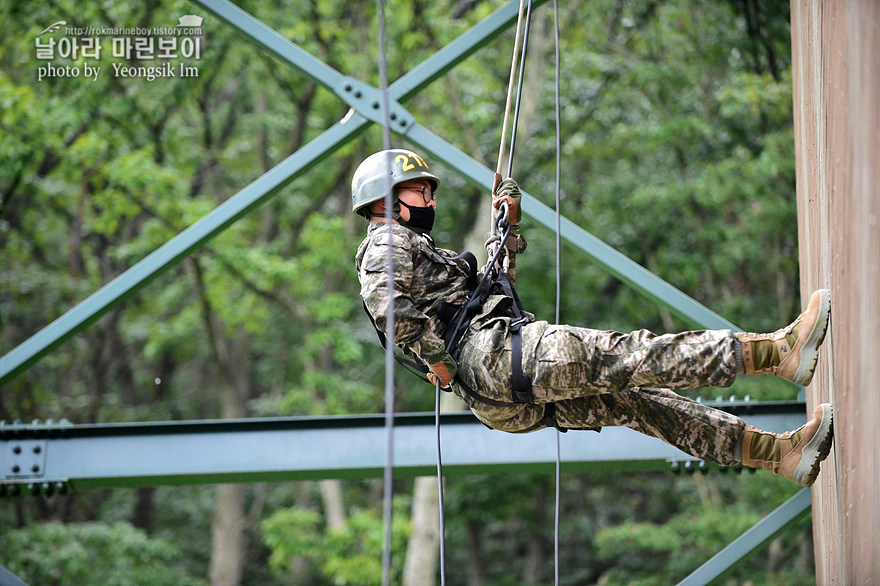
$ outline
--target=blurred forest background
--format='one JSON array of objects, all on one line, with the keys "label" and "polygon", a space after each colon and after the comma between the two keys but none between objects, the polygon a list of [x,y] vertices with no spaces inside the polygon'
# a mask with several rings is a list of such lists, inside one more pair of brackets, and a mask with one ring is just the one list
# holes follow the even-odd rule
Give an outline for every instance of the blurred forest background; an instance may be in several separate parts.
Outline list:
[{"label": "blurred forest background", "polygon": [[[52,0],[0,3],[0,217],[0,354],[5,354],[342,118],[348,108],[337,97],[250,45],[196,4],[179,0],[133,2]],[[574,0],[561,2],[563,213],[570,219],[747,331],[775,330],[799,312],[790,39],[787,3],[752,0]],[[381,131],[374,127],[321,162],[265,204],[0,389],[0,420],[66,419],[78,423],[382,412],[384,361],[360,302],[352,258],[366,225],[350,213],[349,179],[360,160],[381,147]],[[378,584],[381,576],[381,480],[358,480],[93,490],[49,497],[0,498],[0,563],[31,584]],[[677,476],[667,471],[566,473],[563,468],[560,577],[563,584],[671,584],[683,577],[796,492],[797,487],[766,473]],[[446,517],[448,569],[452,585],[553,583],[553,475],[448,477]],[[113,77],[109,47],[100,60],[105,71],[94,82],[81,77],[37,80],[36,36],[53,22],[102,27],[171,26],[184,14],[203,15],[204,45],[196,78]],[[513,38],[511,29],[404,104],[417,121],[491,168],[495,168]],[[241,0],[238,5],[340,72],[378,86],[376,6],[374,2]],[[529,193],[554,206],[553,11],[549,2],[535,11],[514,175]],[[644,327],[660,332],[692,328],[617,280],[579,250],[563,247],[562,322],[627,331]],[[391,82],[503,5],[500,0],[388,0],[386,9]],[[810,522],[806,517],[729,573],[725,584],[804,584],[814,582]],[[442,181],[435,239],[454,250],[481,241],[478,217],[489,199],[447,168],[432,164]],[[541,319],[555,320],[554,235],[523,218],[530,247],[519,263],[518,288],[526,306]],[[433,579],[437,562],[408,547],[416,481],[398,478],[395,485],[394,583],[421,563]],[[396,382],[398,411],[432,410],[433,388],[400,371]],[[759,378],[723,391],[759,399],[794,399],[792,388]],[[54,65],[83,63],[58,58]]]}]

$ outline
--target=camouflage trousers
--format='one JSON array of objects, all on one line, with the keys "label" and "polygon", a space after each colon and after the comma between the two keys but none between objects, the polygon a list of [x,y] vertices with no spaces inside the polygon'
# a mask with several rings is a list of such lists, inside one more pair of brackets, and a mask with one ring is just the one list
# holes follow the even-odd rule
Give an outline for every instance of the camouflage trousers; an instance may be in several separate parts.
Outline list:
[{"label": "camouflage trousers", "polygon": [[661,335],[642,330],[628,334],[537,322],[523,326],[523,370],[533,381],[534,400],[530,403],[513,402],[511,390],[511,339],[508,331],[509,317],[494,317],[479,324],[472,324],[458,355],[459,376],[474,392],[473,396],[454,384],[454,389],[481,421],[491,428],[511,432],[526,432],[552,426],[568,429],[598,429],[604,426],[625,426],[665,441],[697,458],[723,465],[732,465],[740,460],[740,445],[745,423],[738,417],[678,395],[672,389],[688,389],[703,386],[722,387],[731,385],[736,375],[735,339],[731,331],[700,331]]}]

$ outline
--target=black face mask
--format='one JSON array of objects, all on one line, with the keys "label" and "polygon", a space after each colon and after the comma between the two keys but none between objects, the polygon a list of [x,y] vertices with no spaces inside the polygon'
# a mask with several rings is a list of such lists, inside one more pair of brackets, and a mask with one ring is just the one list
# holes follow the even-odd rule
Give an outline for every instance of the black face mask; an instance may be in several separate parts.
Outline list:
[{"label": "black face mask", "polygon": [[400,204],[406,207],[410,213],[410,219],[407,221],[399,220],[400,223],[408,227],[417,231],[430,232],[433,226],[435,218],[435,212],[434,208],[428,207],[419,207],[411,206],[399,200]]}]

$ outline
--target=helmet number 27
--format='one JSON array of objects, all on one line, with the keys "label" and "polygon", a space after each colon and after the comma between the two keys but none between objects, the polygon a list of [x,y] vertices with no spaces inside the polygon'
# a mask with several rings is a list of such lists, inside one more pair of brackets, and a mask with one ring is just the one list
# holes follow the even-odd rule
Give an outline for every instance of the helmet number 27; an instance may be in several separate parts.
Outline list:
[{"label": "helmet number 27", "polygon": [[415,154],[406,155],[400,154],[395,157],[395,161],[401,163],[402,171],[406,172],[415,168],[417,165],[426,169],[429,168],[422,158]]}]

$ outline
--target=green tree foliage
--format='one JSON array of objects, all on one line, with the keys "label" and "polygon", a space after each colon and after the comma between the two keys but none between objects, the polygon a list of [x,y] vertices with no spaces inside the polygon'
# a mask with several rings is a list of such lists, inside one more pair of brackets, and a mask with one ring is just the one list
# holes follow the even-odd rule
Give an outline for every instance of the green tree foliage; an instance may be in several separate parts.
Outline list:
[{"label": "green tree foliage", "polygon": [[[348,109],[336,96],[246,42],[196,5],[180,0],[137,2],[0,3],[0,27],[10,32],[0,45],[0,352],[6,353],[255,180],[343,117]],[[786,3],[600,0],[562,3],[562,207],[567,217],[746,330],[776,329],[799,311],[789,24]],[[75,423],[263,415],[315,415],[380,412],[385,365],[373,331],[362,312],[352,260],[364,225],[349,213],[349,180],[359,160],[381,147],[381,132],[373,127],[285,186],[265,203],[0,389],[0,420],[67,418]],[[563,478],[562,583],[668,583],[684,576],[742,529],[792,495],[792,488],[766,475],[675,477],[664,472],[566,473]],[[203,487],[92,491],[88,499],[0,500],[0,562],[34,581],[95,582],[102,562],[137,572],[136,559],[150,559],[151,583],[196,583],[189,576],[208,576],[213,492]],[[305,575],[314,583],[372,583],[378,574],[379,501],[374,483],[345,482],[346,530],[331,532],[311,483],[249,487],[246,496],[248,583],[281,584]],[[552,580],[552,487],[545,474],[448,479],[448,552],[453,580],[502,584]],[[154,80],[110,76],[112,55],[104,53],[100,78],[36,78],[35,37],[48,25],[62,19],[78,26],[170,26],[189,12],[205,15],[205,42],[198,77]],[[509,30],[404,104],[419,122],[490,167],[496,164],[513,37]],[[326,0],[286,3],[246,0],[239,6],[342,73],[378,86],[375,4]],[[617,280],[568,244],[563,249],[562,320],[590,327],[666,331],[692,327]],[[554,182],[552,10],[548,3],[536,10],[514,175],[528,192],[552,206]],[[496,9],[502,1],[394,1],[387,4],[389,78],[394,81]],[[529,247],[519,262],[518,290],[527,307],[544,320],[554,318],[554,236],[524,218]],[[811,581],[809,534],[802,526],[733,573],[736,580],[758,583],[803,583]],[[460,249],[487,197],[440,164],[434,166],[442,180],[435,238],[442,245]],[[396,385],[398,410],[431,410],[432,390],[401,373]],[[731,392],[759,398],[792,398],[792,387],[760,379],[738,383]],[[408,481],[397,481],[395,569],[402,563]],[[25,543],[38,544],[45,575],[32,573]],[[83,58],[54,63],[82,66]]]},{"label": "green tree foliage", "polygon": [[[362,509],[351,513],[344,528],[325,529],[321,515],[313,511],[291,508],[278,510],[260,524],[266,541],[272,552],[268,562],[273,569],[289,571],[292,566],[304,559],[316,565],[317,573],[308,579],[308,583],[364,586],[382,583],[382,566],[381,561],[384,531],[381,515],[374,509]],[[395,499],[392,529],[392,566],[391,583],[399,583],[407,540],[410,534],[410,527],[407,519],[408,503],[401,499]]]},{"label": "green tree foliage", "polygon": [[181,567],[181,553],[177,545],[163,539],[152,538],[124,521],[111,524],[93,523],[78,523],[70,524],[52,523],[36,524],[0,534],[0,542],[6,567],[27,583],[44,585],[83,584],[102,584],[118,586],[133,584],[143,584],[176,586],[205,584],[204,580],[187,574]]}]

